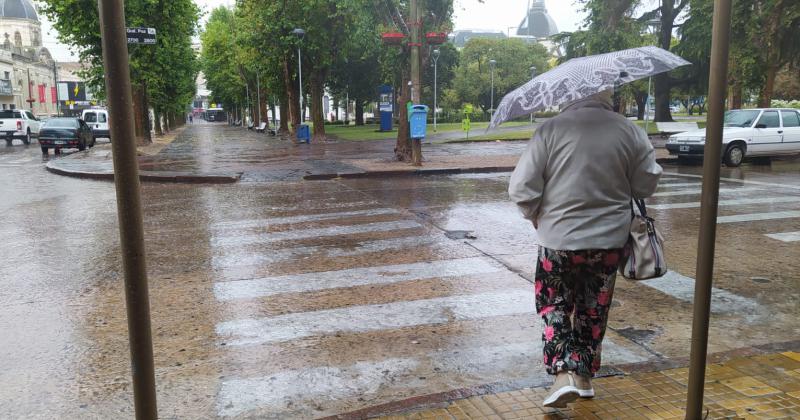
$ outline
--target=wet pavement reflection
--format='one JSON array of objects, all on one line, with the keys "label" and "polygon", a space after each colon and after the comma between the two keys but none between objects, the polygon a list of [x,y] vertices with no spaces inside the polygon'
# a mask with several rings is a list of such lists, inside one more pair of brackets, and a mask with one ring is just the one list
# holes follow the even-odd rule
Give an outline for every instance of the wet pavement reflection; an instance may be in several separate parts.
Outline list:
[{"label": "wet pavement reflection", "polygon": [[[336,414],[420,395],[489,384],[498,389],[547,383],[541,364],[539,321],[535,314],[531,283],[537,235],[506,199],[507,174],[322,181],[246,182],[230,185],[143,184],[143,191],[160,416],[167,418],[310,418]],[[130,373],[113,183],[64,178],[46,172],[37,147],[0,147],[0,201],[3,262],[0,266],[0,418],[115,418],[132,416]],[[800,163],[788,160],[723,170],[714,305],[710,342],[711,352],[796,340],[800,329],[796,315],[800,310]],[[649,202],[668,243],[667,252],[673,273],[661,282],[619,282],[604,353],[605,373],[622,364],[651,363],[688,356],[698,209],[701,167],[668,167],[657,196]],[[178,145],[191,153],[216,154],[207,144]],[[232,128],[200,128],[221,135]]]}]

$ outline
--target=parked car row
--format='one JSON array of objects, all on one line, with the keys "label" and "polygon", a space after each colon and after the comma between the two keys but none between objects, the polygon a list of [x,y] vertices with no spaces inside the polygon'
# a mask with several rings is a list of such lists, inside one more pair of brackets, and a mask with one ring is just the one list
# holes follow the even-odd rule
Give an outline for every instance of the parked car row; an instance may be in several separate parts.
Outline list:
[{"label": "parked car row", "polygon": [[76,148],[83,151],[88,147],[93,147],[97,138],[110,138],[109,121],[108,111],[104,109],[88,109],[83,111],[80,118],[74,117],[58,117],[46,119],[37,118],[32,112],[25,110],[0,110],[0,136],[6,140],[7,145],[11,145],[14,140],[20,140],[26,145],[31,144],[34,137],[38,138],[43,153],[47,154],[50,148],[58,150],[65,148]]},{"label": "parked car row", "polygon": [[[726,166],[736,167],[742,164],[745,157],[770,157],[793,154],[800,154],[800,110],[793,109],[765,108],[763,109],[745,109],[728,111],[725,116],[723,135],[723,161]],[[697,130],[676,134],[670,137],[666,145],[667,150],[673,155],[680,157],[702,156],[705,148],[705,130]]]}]

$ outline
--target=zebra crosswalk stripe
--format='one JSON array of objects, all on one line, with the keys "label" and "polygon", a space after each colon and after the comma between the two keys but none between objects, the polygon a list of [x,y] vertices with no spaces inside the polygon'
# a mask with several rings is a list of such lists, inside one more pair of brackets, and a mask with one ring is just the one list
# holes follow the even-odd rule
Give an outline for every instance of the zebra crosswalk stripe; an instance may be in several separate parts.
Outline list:
[{"label": "zebra crosswalk stripe", "polygon": [[321,228],[303,229],[246,235],[229,235],[214,237],[211,241],[212,245],[217,247],[255,244],[323,237],[348,235],[361,233],[380,232],[420,228],[420,224],[412,220],[402,220],[390,222],[382,222],[342,226],[337,226]]},{"label": "zebra crosswalk stripe", "polygon": [[790,232],[770,234],[764,235],[770,238],[785,242],[796,242],[800,241],[800,230],[795,232]]}]

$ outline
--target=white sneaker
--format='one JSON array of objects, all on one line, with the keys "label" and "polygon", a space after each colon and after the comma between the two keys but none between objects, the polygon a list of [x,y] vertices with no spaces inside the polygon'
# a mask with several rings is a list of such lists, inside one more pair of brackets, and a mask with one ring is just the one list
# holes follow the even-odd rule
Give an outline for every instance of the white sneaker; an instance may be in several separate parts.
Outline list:
[{"label": "white sneaker", "polygon": [[591,378],[582,376],[575,373],[571,373],[571,374],[575,380],[576,386],[578,390],[580,398],[592,398],[596,395],[591,382]]},{"label": "white sneaker", "polygon": [[576,386],[575,380],[569,372],[561,372],[556,376],[556,380],[551,388],[552,392],[550,396],[544,400],[543,407],[564,408],[570,403],[574,401],[580,397],[579,389]]}]

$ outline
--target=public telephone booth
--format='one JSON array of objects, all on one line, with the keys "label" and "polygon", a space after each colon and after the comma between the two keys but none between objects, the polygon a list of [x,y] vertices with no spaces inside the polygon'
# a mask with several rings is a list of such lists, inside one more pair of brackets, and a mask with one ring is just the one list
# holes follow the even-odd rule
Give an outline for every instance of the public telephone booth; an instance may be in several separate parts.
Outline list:
[{"label": "public telephone booth", "polygon": [[392,85],[383,85],[379,87],[379,94],[380,130],[382,132],[392,131],[394,97]]}]

